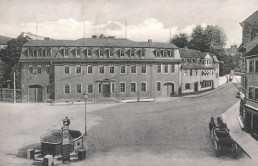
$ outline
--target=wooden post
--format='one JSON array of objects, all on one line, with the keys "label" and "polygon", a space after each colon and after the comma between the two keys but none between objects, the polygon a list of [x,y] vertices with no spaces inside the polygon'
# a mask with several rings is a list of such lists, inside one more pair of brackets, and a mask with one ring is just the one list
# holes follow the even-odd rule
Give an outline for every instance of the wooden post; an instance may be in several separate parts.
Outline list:
[{"label": "wooden post", "polygon": [[16,87],[15,74],[15,70],[14,72],[14,76],[13,74],[14,82],[14,92],[13,93],[14,103],[16,103]]}]

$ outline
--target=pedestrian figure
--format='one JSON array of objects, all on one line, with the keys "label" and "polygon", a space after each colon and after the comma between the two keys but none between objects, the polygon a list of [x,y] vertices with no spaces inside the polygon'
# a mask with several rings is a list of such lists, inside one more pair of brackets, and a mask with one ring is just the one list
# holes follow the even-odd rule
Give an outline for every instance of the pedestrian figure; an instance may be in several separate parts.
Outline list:
[{"label": "pedestrian figure", "polygon": [[215,117],[211,117],[211,120],[209,124],[209,127],[210,133],[211,131],[215,125],[214,118]]}]

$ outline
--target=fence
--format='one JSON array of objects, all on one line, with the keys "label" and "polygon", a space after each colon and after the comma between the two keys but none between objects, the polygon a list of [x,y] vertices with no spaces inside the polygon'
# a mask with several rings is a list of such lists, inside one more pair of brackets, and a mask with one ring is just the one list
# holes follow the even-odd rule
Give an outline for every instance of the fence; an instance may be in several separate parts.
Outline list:
[{"label": "fence", "polygon": [[[13,98],[14,94],[13,95],[14,90],[13,89],[5,88],[0,88],[0,101],[1,101],[13,102],[14,100],[14,96]],[[16,89],[16,100],[17,102],[21,102],[21,91],[20,89]]]}]

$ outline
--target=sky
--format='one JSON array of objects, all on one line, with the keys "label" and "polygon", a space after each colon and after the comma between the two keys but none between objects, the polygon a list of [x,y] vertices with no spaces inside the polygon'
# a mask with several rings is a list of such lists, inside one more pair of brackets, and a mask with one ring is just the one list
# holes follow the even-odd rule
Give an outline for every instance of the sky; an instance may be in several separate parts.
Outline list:
[{"label": "sky", "polygon": [[[191,34],[193,27],[200,24],[204,27],[208,25],[218,25],[223,28],[227,36],[227,47],[233,44],[241,45],[242,36],[242,30],[239,23],[243,21],[254,12],[258,10],[258,0],[0,0],[0,35],[11,37],[16,37],[23,32],[30,32],[42,36],[57,39],[75,40],[84,37],[84,28],[85,30],[85,37],[89,38],[93,35],[98,35],[102,33],[107,36],[116,36],[116,38],[127,38],[134,41],[146,41],[150,39],[157,42],[168,42],[171,36],[181,33],[186,33]],[[127,25],[125,31],[125,21]]]}]

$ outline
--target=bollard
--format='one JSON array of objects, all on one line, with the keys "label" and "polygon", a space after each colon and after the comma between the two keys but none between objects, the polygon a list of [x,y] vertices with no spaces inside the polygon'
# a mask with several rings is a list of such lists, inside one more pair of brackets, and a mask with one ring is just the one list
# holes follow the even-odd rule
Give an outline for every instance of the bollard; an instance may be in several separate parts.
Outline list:
[{"label": "bollard", "polygon": [[52,155],[46,155],[44,158],[43,162],[43,166],[54,166],[54,162],[53,157]]},{"label": "bollard", "polygon": [[34,149],[27,149],[27,159],[34,159],[34,155],[35,151]]},{"label": "bollard", "polygon": [[81,160],[86,159],[86,149],[82,148],[84,149],[79,149],[78,152],[78,160]]}]

